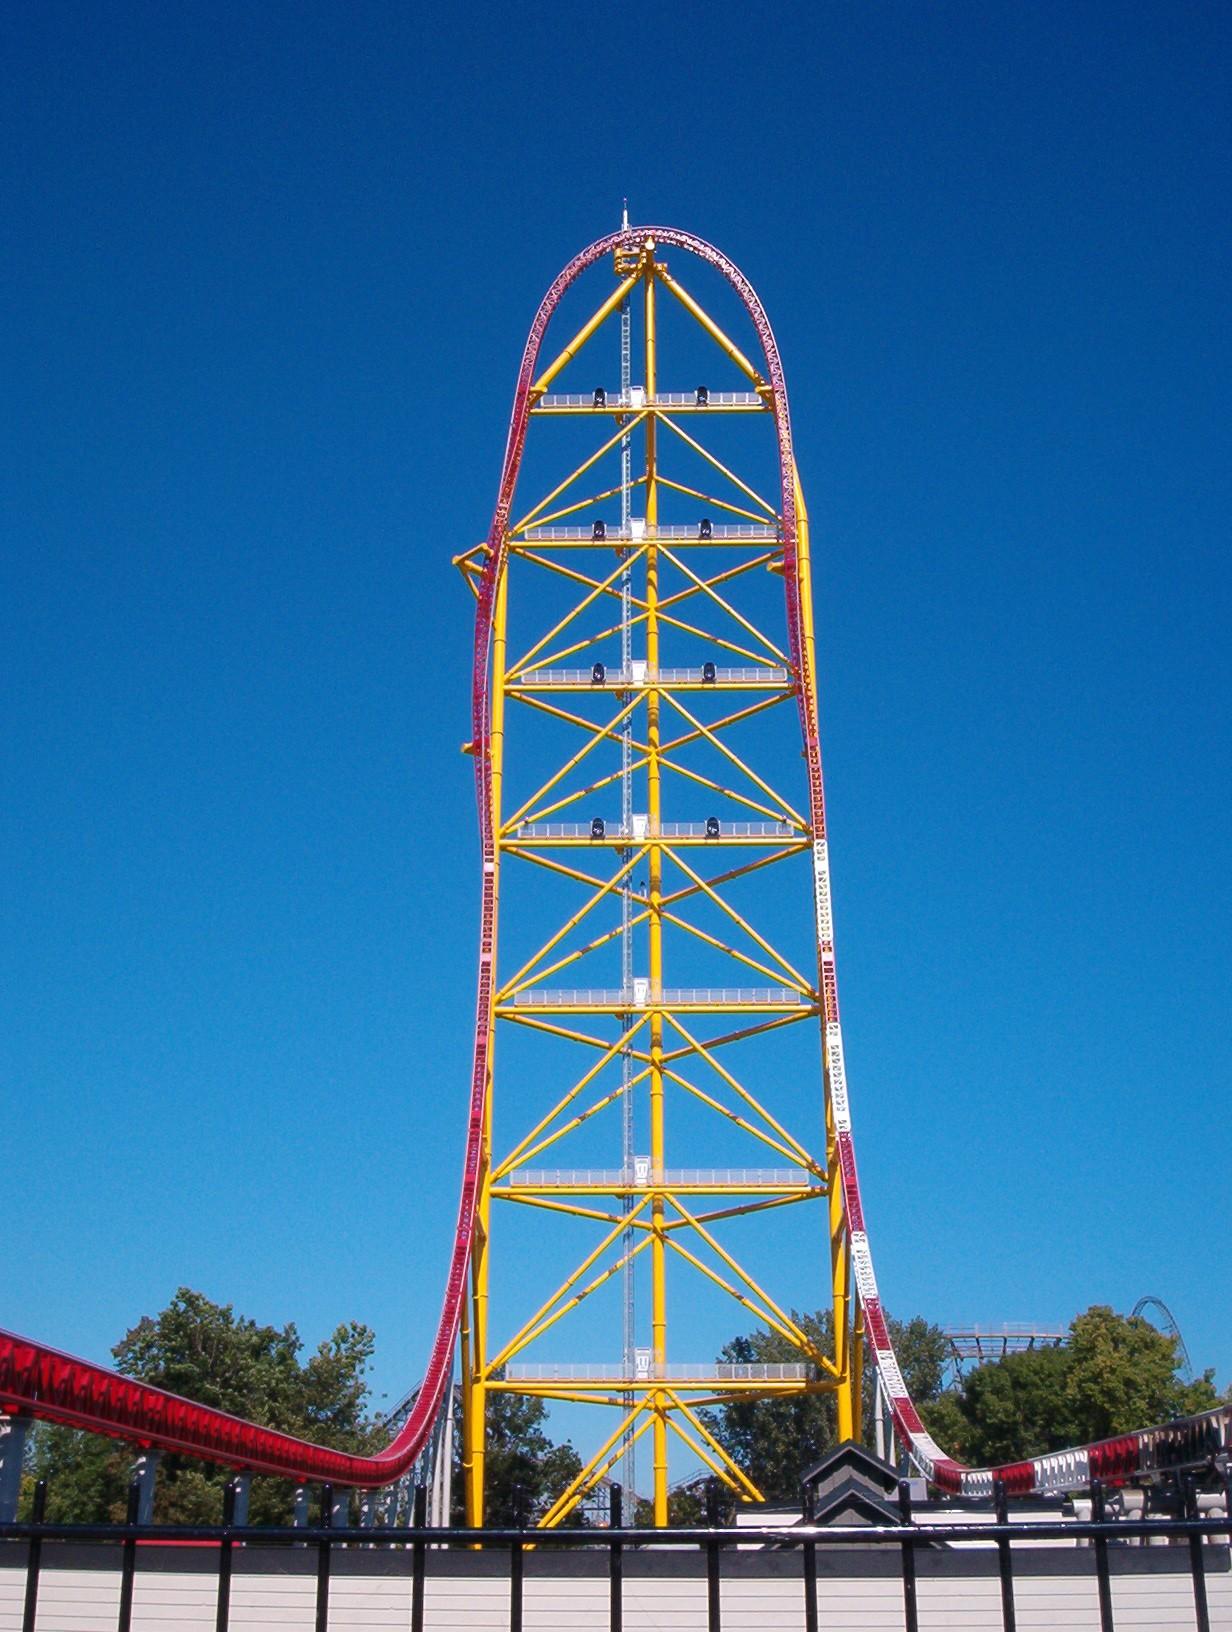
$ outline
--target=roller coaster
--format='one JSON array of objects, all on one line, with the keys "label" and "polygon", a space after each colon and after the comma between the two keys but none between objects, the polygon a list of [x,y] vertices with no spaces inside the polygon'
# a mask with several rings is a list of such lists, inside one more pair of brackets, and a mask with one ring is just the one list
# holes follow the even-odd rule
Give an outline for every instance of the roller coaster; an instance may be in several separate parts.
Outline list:
[{"label": "roller coaster", "polygon": [[[440,1316],[418,1390],[390,1444],[372,1457],[343,1453],[222,1413],[11,1333],[0,1333],[0,1409],[258,1473],[370,1490],[402,1479],[431,1440],[459,1358],[467,1522],[482,1524],[486,1415],[501,1390],[606,1409],[616,1424],[542,1522],[558,1525],[646,1434],[652,1447],[655,1524],[668,1522],[670,1435],[745,1501],[761,1494],[714,1434],[705,1409],[744,1400],[832,1395],[839,1438],[859,1436],[866,1361],[912,1461],[939,1489],[964,1495],[1065,1491],[1202,1463],[1232,1446],[1232,1408],[991,1469],[964,1468],[930,1437],[903,1382],[878,1288],[860,1191],[839,1007],[819,726],[808,516],[794,457],[784,371],[765,309],[741,271],[713,245],[675,228],[626,226],[583,249],[561,272],[538,307],[521,360],[493,519],[485,541],[455,558],[476,598],[470,754],[477,793],[481,882],[475,1029],[460,1200]],[[690,1363],[669,1347],[669,1269],[748,1311],[796,1357],[789,1364]],[[726,1229],[782,1214],[817,1218],[815,1255],[834,1320],[823,1344],[729,1242]],[[578,1312],[623,1288],[621,1331],[621,1357],[591,1365],[546,1354]],[[615,283],[545,367],[541,355],[551,319],[577,302],[579,279],[606,264]],[[600,332],[620,331],[620,379],[584,390],[553,389]],[[753,361],[679,275],[684,261],[741,311],[760,353]],[[730,386],[661,389],[666,311],[682,327],[681,366],[730,376]],[[513,1307],[543,1258],[564,1277],[524,1312]],[[501,1215],[528,1220],[539,1249],[518,1263]],[[621,1164],[604,1166],[596,1142],[621,1117]],[[716,1166],[672,1166],[668,1134],[694,1158],[714,1155]],[[649,1342],[640,1347],[638,1291],[649,1294]],[[591,984],[551,984],[582,963]],[[557,461],[570,442],[581,459],[561,477]],[[519,482],[543,495],[518,515]],[[544,1167],[565,1146],[582,1165]],[[780,950],[794,932],[807,954]],[[505,957],[521,939],[536,950]]]}]

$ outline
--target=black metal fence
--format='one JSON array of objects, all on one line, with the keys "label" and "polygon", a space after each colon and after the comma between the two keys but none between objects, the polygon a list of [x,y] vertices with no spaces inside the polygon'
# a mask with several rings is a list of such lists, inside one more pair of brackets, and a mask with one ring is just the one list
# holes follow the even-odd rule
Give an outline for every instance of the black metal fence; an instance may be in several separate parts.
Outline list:
[{"label": "black metal fence", "polygon": [[1212,1632],[1207,1589],[1207,1568],[1230,1569],[1227,1547],[1210,1545],[1232,1541],[1231,1504],[1223,1517],[1200,1518],[1193,1481],[1179,1489],[1183,1517],[1107,1518],[1104,1489],[1093,1480],[1091,1520],[1010,1521],[1004,1487],[997,1483],[992,1524],[926,1522],[912,1512],[908,1484],[899,1487],[900,1524],[705,1527],[658,1530],[622,1526],[619,1488],[613,1490],[612,1527],[551,1530],[427,1528],[423,1489],[416,1492],[412,1527],[332,1527],[332,1491],[324,1487],[318,1526],[275,1528],[234,1525],[236,1488],[227,1487],[221,1524],[213,1526],[138,1524],[139,1485],[133,1481],[124,1525],[46,1523],[46,1484],[36,1486],[30,1520],[0,1525],[0,1540],[24,1545],[25,1585],[21,1632],[38,1632],[39,1591],[46,1543],[109,1543],[118,1548],[120,1579],[116,1632],[131,1632],[139,1544],[212,1544],[215,1555],[195,1554],[194,1568],[217,1574],[215,1632],[229,1632],[235,1548],[315,1549],[315,1632],[329,1632],[331,1577],[337,1549],[396,1549],[409,1558],[411,1587],[410,1632],[425,1632],[425,1595],[430,1563],[448,1549],[503,1556],[509,1569],[508,1632],[522,1632],[526,1556],[529,1551],[582,1551],[601,1569],[605,1554],[609,1632],[624,1632],[626,1560],[636,1553],[642,1578],[666,1549],[704,1560],[708,1632],[723,1632],[723,1556],[753,1548],[774,1549],[781,1558],[797,1558],[804,1632],[820,1632],[818,1556],[833,1549],[876,1549],[898,1555],[904,1632],[919,1632],[918,1554],[951,1544],[980,1542],[996,1547],[1002,1629],[1016,1632],[1015,1579],[1015,1542],[1089,1542],[1082,1559],[1096,1580],[1101,1632],[1115,1632],[1112,1580],[1125,1543],[1161,1538],[1172,1543],[1173,1572],[1187,1571],[1192,1583],[1193,1623],[1198,1632]]}]

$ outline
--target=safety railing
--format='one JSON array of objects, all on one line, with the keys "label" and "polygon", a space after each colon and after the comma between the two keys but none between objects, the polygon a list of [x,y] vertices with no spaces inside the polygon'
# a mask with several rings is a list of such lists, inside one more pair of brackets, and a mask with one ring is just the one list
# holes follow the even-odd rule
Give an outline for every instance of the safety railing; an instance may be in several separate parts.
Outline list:
[{"label": "safety railing", "polygon": [[511,689],[530,687],[550,687],[593,690],[624,690],[653,685],[753,685],[782,688],[791,682],[789,671],[781,665],[714,666],[708,670],[705,666],[666,666],[655,669],[643,664],[631,671],[601,666],[602,673],[596,673],[596,666],[529,669],[511,684]]},{"label": "safety railing", "polygon": [[514,1006],[533,1008],[572,1008],[637,1009],[654,1005],[667,1008],[700,1007],[742,1007],[746,1006],[797,1007],[806,1005],[808,1000],[793,988],[779,987],[698,988],[664,988],[656,996],[648,988],[644,991],[635,986],[633,992],[617,988],[529,988],[514,995]]},{"label": "safety railing", "polygon": [[[748,1187],[788,1189],[812,1185],[817,1182],[804,1168],[666,1168],[657,1184],[669,1188],[717,1188]],[[610,1186],[614,1187],[647,1186],[652,1183],[648,1163],[630,1170],[608,1168],[515,1170],[510,1175],[510,1187],[530,1189]]]},{"label": "safety railing", "polygon": [[[237,1561],[245,1584],[264,1574],[259,1605],[244,1601],[235,1618],[246,1627],[288,1624],[306,1611],[300,1578],[312,1603],[315,1632],[355,1623],[355,1602],[334,1603],[335,1577],[347,1588],[359,1576],[370,1594],[375,1574],[395,1577],[411,1632],[468,1623],[525,1632],[528,1564],[533,1559],[533,1584],[554,1573],[553,1556],[567,1552],[570,1602],[586,1601],[571,1624],[621,1629],[699,1625],[693,1609],[659,1584],[692,1577],[704,1591],[706,1632],[747,1625],[750,1581],[761,1598],[773,1590],[779,1628],[815,1632],[827,1623],[831,1582],[841,1573],[844,1624],[849,1624],[852,1579],[867,1576],[879,1590],[893,1569],[900,1579],[899,1622],[905,1632],[919,1632],[922,1602],[936,1626],[938,1584],[953,1592],[965,1582],[978,1588],[978,1615],[957,1613],[964,1623],[1016,1632],[1019,1590],[1062,1575],[1071,1586],[1068,1611],[1050,1591],[1049,1627],[1098,1625],[1103,1632],[1134,1625],[1184,1626],[1183,1578],[1188,1575],[1190,1624],[1200,1632],[1228,1624],[1229,1514],[1199,1519],[1192,1480],[1184,1494],[1183,1517],[1109,1520],[1099,1481],[1092,1486],[1093,1520],[1009,1521],[1003,1483],[995,1489],[995,1522],[978,1525],[935,1522],[913,1513],[907,1482],[899,1487],[896,1523],[720,1526],[716,1484],[706,1489],[706,1524],[663,1530],[624,1526],[622,1491],[612,1485],[609,1527],[446,1529],[425,1526],[426,1491],[416,1489],[411,1527],[333,1525],[333,1492],[322,1488],[317,1525],[261,1529],[234,1524],[236,1486],[228,1486],[220,1525],[174,1526],[136,1523],[139,1487],[134,1481],[126,1524],[45,1523],[46,1483],[36,1486],[29,1521],[0,1524],[0,1582],[10,1569],[19,1573],[16,1593],[4,1593],[26,1632],[38,1632],[43,1575],[57,1572],[47,1622],[131,1632],[138,1582],[156,1570],[171,1570],[157,1594],[159,1621],[175,1620],[173,1576],[189,1575],[179,1619],[229,1632]],[[72,1598],[59,1567],[68,1553],[83,1576],[95,1579],[114,1562],[119,1577],[113,1610],[72,1618]],[[1127,1580],[1145,1574],[1156,1619],[1142,1620],[1142,1603],[1122,1597]],[[880,1589],[868,1607],[878,1626],[890,1626],[893,1600]],[[483,1555],[503,1560],[507,1586],[493,1593],[492,1567]],[[1023,1601],[1032,1625],[1038,1624],[1038,1596]],[[1139,1549],[1135,1541],[1168,1546],[1168,1557]],[[468,1607],[464,1587],[472,1575],[478,1590]],[[444,1602],[429,1591],[447,1585],[454,1589]],[[983,1581],[1000,1587],[990,1604]],[[213,1604],[201,1598],[213,1576]],[[1207,1577],[1219,1590],[1213,1607]]]},{"label": "safety railing", "polygon": [[534,1382],[640,1382],[647,1381],[680,1382],[700,1379],[724,1382],[777,1382],[814,1380],[818,1374],[815,1366],[797,1363],[754,1363],[738,1364],[709,1362],[656,1364],[648,1359],[644,1366],[635,1366],[632,1371],[622,1363],[575,1363],[567,1362],[513,1363],[504,1368],[507,1381]]},{"label": "safety railing", "polygon": [[[626,839],[632,842],[650,839],[779,839],[802,835],[787,822],[767,821],[734,821],[720,820],[717,834],[703,821],[665,821],[655,826],[646,821],[604,823],[604,839]],[[597,839],[592,822],[521,823],[515,835],[520,839]]]},{"label": "safety railing", "polygon": [[759,409],[767,406],[765,399],[756,392],[706,390],[705,401],[700,401],[697,390],[684,392],[662,392],[649,396],[642,390],[636,395],[618,390],[601,392],[597,401],[595,393],[548,393],[537,399],[536,410],[557,410],[567,408],[590,409],[602,412],[639,410],[648,406],[679,408],[710,407]]},{"label": "safety railing", "polygon": [[776,524],[747,522],[738,524],[714,523],[703,536],[699,524],[659,524],[651,531],[605,524],[604,532],[596,537],[593,526],[547,525],[527,528],[514,542],[592,542],[598,545],[641,543],[648,540],[705,542],[714,541],[739,541],[760,542],[774,540],[779,535]]}]

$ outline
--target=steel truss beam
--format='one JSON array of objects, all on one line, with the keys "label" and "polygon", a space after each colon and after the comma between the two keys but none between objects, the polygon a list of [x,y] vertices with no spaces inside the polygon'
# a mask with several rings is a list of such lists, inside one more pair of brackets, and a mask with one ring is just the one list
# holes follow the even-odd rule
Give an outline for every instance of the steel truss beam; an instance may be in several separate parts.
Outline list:
[{"label": "steel truss beam", "polygon": [[[832,1239],[831,1294],[840,1320],[849,1300],[841,1186],[833,1184],[834,1142],[816,1156],[718,1055],[824,1009],[824,992],[728,894],[735,882],[814,849],[811,819],[731,742],[734,729],[754,730],[779,703],[802,693],[801,652],[767,630],[744,591],[759,570],[785,571],[791,527],[750,481],[706,447],[701,416],[687,432],[658,400],[657,291],[666,287],[721,352],[746,373],[753,365],[645,246],[635,265],[530,390],[532,404],[595,337],[626,296],[638,293],[643,319],[643,387],[609,436],[481,551],[459,558],[465,572],[480,576],[492,609],[487,718],[476,723],[488,748],[493,920],[500,900],[505,941],[518,935],[519,911],[500,886],[505,856],[529,864],[582,896],[493,982],[491,1020],[525,1028],[549,1047],[581,1043],[596,1055],[498,1162],[487,1130],[482,1150],[466,1356],[463,1454],[470,1522],[482,1523],[485,1398],[494,1389],[621,1405],[619,1420],[543,1522],[556,1525],[643,1433],[653,1444],[654,1522],[667,1522],[669,1432],[745,1500],[760,1497],[685,1398],[699,1391],[711,1402],[746,1396],[750,1386],[700,1374],[675,1383],[557,1384],[507,1375],[506,1368],[643,1255],[649,1262],[649,1362],[656,1378],[668,1377],[668,1263],[717,1290],[798,1351],[802,1374],[768,1393],[834,1391],[845,1433],[853,1427],[849,1337],[839,1333],[833,1353],[821,1353],[797,1320],[714,1231],[731,1220],[828,1197]],[[490,1290],[507,1279],[491,1243],[491,1207],[496,1200],[530,1209],[546,1229],[567,1216],[599,1228],[594,1242],[498,1343],[487,1332]],[[795,1186],[751,1185],[729,1176],[706,1184],[704,1208],[691,1199],[700,1189],[673,1183],[666,1159],[667,1100],[677,1094],[799,1170]],[[559,1148],[631,1093],[644,1100],[649,1119],[647,1171],[568,1190],[511,1183],[515,1171]],[[660,526],[661,496],[701,502],[773,532],[771,545],[750,536],[734,562],[694,566],[687,557],[695,542]],[[763,819],[730,839],[759,853],[716,867],[696,852],[717,837],[664,829],[664,818],[700,790]],[[604,526],[587,542],[576,523],[622,490],[602,481],[602,464],[633,432],[641,442],[644,463],[631,479],[645,514],[614,551]],[[604,795],[623,774],[637,777],[646,814],[637,833],[571,830],[561,814]],[[647,969],[643,990],[542,989],[567,971],[573,980],[622,937],[634,937]],[[510,701],[564,734],[558,759],[529,776],[530,791],[505,799],[505,788],[528,781],[506,718]],[[686,958],[689,944],[768,986],[666,988],[669,932]],[[645,655],[631,672],[569,670],[561,666],[598,651],[623,630],[641,639]],[[659,427],[725,483],[730,496],[710,495],[671,472]],[[691,641],[744,669],[667,670],[672,641]],[[537,595],[527,573],[572,592],[563,609],[536,620]],[[539,625],[507,656],[511,607]],[[693,1016],[707,1013],[738,1020],[708,1040],[697,1036]],[[623,897],[628,907],[614,926],[601,922],[604,907]],[[824,1079],[818,1097],[818,1133],[831,1124]],[[608,772],[601,757],[625,744],[625,768]],[[557,397],[550,413],[587,412],[586,403]],[[603,1079],[621,1058],[633,1067],[615,1087]],[[498,1070],[488,1083],[487,1112],[502,1102]],[[720,916],[725,936],[696,917],[699,908]],[[738,693],[761,686],[770,694],[748,703]],[[620,623],[602,614],[614,602],[623,609]],[[548,1080],[557,1068],[549,1051],[541,1069]],[[693,602],[712,616],[680,615]],[[753,370],[766,407],[773,394]]]}]

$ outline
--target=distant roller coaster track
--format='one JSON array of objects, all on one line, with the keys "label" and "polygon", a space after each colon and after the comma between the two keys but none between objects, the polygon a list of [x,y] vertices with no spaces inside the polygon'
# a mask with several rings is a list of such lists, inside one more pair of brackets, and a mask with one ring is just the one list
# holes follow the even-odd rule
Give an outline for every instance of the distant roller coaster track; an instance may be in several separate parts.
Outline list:
[{"label": "distant roller coaster track", "polygon": [[506,561],[510,510],[535,397],[536,373],[543,336],[561,298],[583,271],[614,252],[636,257],[655,245],[686,251],[720,272],[742,302],[760,341],[765,369],[765,398],[775,417],[781,503],[779,524],[790,658],[808,783],[809,830],[816,909],[819,1010],[824,1037],[827,1104],[832,1111],[835,1176],[841,1186],[843,1220],[864,1334],[898,1433],[921,1472],[943,1490],[970,1495],[987,1494],[998,1476],[1013,1494],[1081,1489],[1091,1477],[1126,1478],[1204,1462],[1232,1443],[1232,1407],[996,1468],[967,1468],[945,1454],[928,1434],[904,1385],[878,1291],[861,1197],[843,1058],[831,916],[824,799],[808,586],[807,542],[802,542],[799,496],[784,375],[777,346],[761,302],[738,268],[718,250],[691,234],[669,228],[639,226],[602,238],[577,255],[555,280],[538,309],[522,356],[495,511],[478,575],[473,662],[472,737],[482,861],[480,940],[473,1063],[460,1200],[441,1313],[417,1396],[399,1433],[381,1453],[361,1457],[307,1442],[187,1400],[22,1337],[0,1331],[0,1409],[268,1475],[361,1488],[379,1487],[400,1478],[422,1452],[445,1394],[461,1325],[475,1240],[495,999],[497,839],[493,826],[493,758],[489,687],[494,608]]}]

